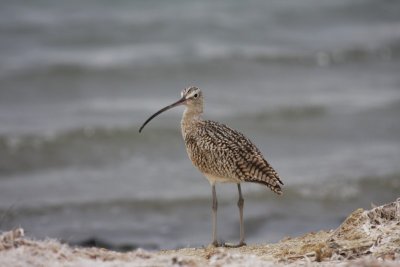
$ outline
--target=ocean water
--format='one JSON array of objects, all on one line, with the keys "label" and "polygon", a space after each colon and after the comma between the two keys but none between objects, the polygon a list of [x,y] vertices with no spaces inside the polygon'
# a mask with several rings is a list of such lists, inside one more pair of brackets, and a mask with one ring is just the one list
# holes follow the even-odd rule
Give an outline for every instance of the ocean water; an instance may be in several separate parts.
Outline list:
[{"label": "ocean water", "polygon": [[[138,246],[157,249],[207,245],[211,240],[211,189],[207,181],[189,162],[180,133],[180,119],[183,108],[176,108],[156,118],[139,135],[138,128],[150,114],[178,99],[182,89],[190,85],[200,86],[205,96],[205,118],[220,121],[244,133],[257,145],[285,182],[283,196],[276,196],[262,186],[242,184],[247,243],[275,242],[284,237],[337,227],[349,212],[359,207],[366,208],[396,199],[400,192],[400,2],[364,0],[216,1],[52,1],[48,0],[26,1],[5,0],[0,2],[0,231],[22,226],[29,236],[37,238],[52,237],[73,244],[107,246],[116,249],[130,249]],[[239,239],[239,229],[236,185],[217,185],[219,201],[218,237],[233,243]]]}]

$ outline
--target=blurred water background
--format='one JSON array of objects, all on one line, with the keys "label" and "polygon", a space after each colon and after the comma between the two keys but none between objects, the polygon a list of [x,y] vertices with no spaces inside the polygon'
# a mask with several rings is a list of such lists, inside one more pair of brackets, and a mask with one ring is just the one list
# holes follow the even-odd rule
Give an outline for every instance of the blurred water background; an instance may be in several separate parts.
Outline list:
[{"label": "blurred water background", "polygon": [[[57,238],[73,244],[96,244],[121,249],[139,246],[147,248],[169,248],[206,245],[211,241],[211,189],[207,181],[189,162],[180,133],[180,119],[183,108],[177,108],[156,118],[139,134],[138,129],[143,121],[154,112],[178,99],[181,89],[194,84],[204,91],[206,118],[221,121],[243,132],[256,144],[285,181],[284,196],[278,197],[260,185],[244,184],[246,234],[248,243],[272,242],[291,235],[297,235],[314,230],[336,228],[350,211],[394,200],[400,191],[400,1],[348,0],[232,1],[161,1],[104,1],[2,0],[0,4],[0,230],[22,226],[30,236]],[[236,242],[239,234],[236,185],[216,186],[220,203],[218,222],[220,239]]]}]

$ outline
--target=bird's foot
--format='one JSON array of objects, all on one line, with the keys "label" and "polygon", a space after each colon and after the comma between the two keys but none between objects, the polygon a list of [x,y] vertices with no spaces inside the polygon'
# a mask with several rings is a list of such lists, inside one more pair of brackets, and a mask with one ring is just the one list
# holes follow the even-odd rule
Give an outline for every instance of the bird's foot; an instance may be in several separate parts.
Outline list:
[{"label": "bird's foot", "polygon": [[248,245],[243,241],[239,242],[238,244],[228,243],[224,243],[223,246],[229,248],[236,248]]},{"label": "bird's foot", "polygon": [[209,247],[207,248],[211,248],[222,247],[224,246],[224,243],[217,243],[219,242],[215,240],[207,246]]}]

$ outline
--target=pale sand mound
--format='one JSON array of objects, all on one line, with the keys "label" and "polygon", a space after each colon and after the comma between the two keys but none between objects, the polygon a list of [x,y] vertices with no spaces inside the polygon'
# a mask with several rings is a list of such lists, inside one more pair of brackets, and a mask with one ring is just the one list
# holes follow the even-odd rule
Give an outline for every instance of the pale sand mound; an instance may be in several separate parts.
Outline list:
[{"label": "pale sand mound", "polygon": [[0,237],[0,266],[141,266],[281,266],[285,265],[330,266],[400,266],[400,198],[396,201],[367,211],[360,209],[353,212],[338,229],[307,234],[303,236],[294,238],[287,238],[275,244],[254,245],[238,248],[191,248],[154,252],[148,252],[140,249],[132,252],[122,253],[96,248],[85,248],[71,247],[54,240],[37,241],[23,237],[23,228],[3,233]]}]

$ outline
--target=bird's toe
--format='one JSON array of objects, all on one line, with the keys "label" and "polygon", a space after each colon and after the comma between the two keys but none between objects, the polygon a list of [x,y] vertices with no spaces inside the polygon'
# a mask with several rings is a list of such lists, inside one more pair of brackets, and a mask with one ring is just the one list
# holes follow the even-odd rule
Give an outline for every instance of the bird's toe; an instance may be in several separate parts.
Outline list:
[{"label": "bird's toe", "polygon": [[208,245],[208,248],[213,248],[220,247],[224,246],[224,243],[219,243],[219,242],[215,240],[216,241],[214,241]]},{"label": "bird's toe", "polygon": [[237,244],[229,243],[224,243],[223,246],[225,247],[232,248],[236,248],[248,245],[243,241],[241,241],[241,242]]}]

